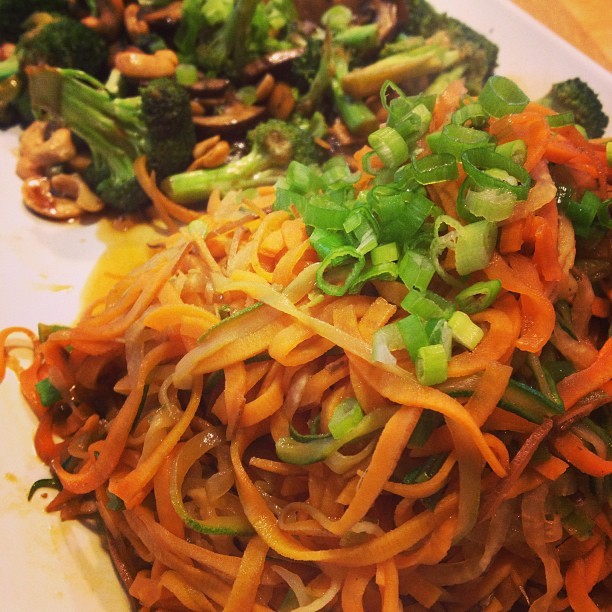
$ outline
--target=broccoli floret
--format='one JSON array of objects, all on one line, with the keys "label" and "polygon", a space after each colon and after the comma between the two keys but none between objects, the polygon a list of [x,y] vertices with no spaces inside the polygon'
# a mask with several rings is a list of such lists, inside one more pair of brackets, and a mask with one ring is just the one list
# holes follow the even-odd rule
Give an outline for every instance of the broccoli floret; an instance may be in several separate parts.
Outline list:
[{"label": "broccoli floret", "polygon": [[4,42],[16,42],[23,32],[24,27],[24,23],[32,13],[39,12],[55,13],[64,15],[68,14],[69,8],[69,0],[0,0],[0,40]]},{"label": "broccoli floret", "polygon": [[602,137],[610,119],[605,113],[598,95],[587,83],[576,77],[552,85],[550,91],[538,101],[545,106],[549,107],[559,113],[571,112],[574,116],[575,123],[583,127],[589,139]]},{"label": "broccoli floret", "polygon": [[78,21],[66,16],[55,17],[46,13],[36,13],[36,19],[27,20],[30,29],[21,35],[12,55],[0,63],[0,125],[9,125],[17,121],[27,123],[33,120],[27,90],[27,81],[24,70],[27,65],[47,65],[64,68],[77,68],[97,77],[103,76],[107,70],[108,45],[101,36]]},{"label": "broccoli floret", "polygon": [[92,153],[92,162],[84,177],[97,194],[106,204],[120,211],[133,211],[146,206],[148,199],[134,176],[133,163],[138,156],[146,155],[149,170],[155,170],[157,178],[163,178],[184,169],[190,161],[195,140],[189,97],[186,91],[171,78],[153,80],[139,90],[139,96],[131,98],[114,98],[94,79],[81,71],[43,67],[32,67],[28,69],[32,107],[41,118],[58,120],[86,143]]},{"label": "broccoli floret", "polygon": [[107,67],[108,57],[108,44],[100,35],[80,22],[68,17],[60,17],[47,24],[31,33],[27,33],[20,38],[17,49],[17,53],[22,65],[34,65],[45,64],[57,67],[78,69],[97,77],[101,76]]},{"label": "broccoli floret", "polygon": [[438,32],[443,32],[450,38],[451,46],[459,52],[459,64],[464,68],[463,77],[468,91],[473,94],[478,94],[484,83],[493,73],[497,65],[499,47],[482,34],[477,32],[462,22],[456,19],[443,14],[434,19],[427,20],[431,31],[421,30],[422,36],[431,36]]},{"label": "broccoli floret", "polygon": [[464,69],[463,77],[469,92],[477,95],[485,82],[493,73],[497,65],[499,49],[497,45],[481,33],[477,32],[464,23],[444,13],[439,13],[425,0],[408,0],[409,26],[410,32],[427,38],[441,32],[449,37],[452,47],[458,50],[460,55],[458,63],[462,65]]},{"label": "broccoli floret", "polygon": [[264,3],[254,0],[238,0],[234,3],[221,3],[210,0],[184,0],[183,5],[182,16],[175,40],[181,61],[185,63],[194,63],[209,74],[220,75],[240,76],[242,70],[249,61],[268,52],[288,47],[286,37],[291,29],[297,14],[292,0],[270,0]]},{"label": "broccoli floret", "polygon": [[[292,71],[296,80],[305,91],[298,99],[298,112],[306,117],[311,116],[315,109],[322,107],[325,99],[331,97],[331,105],[340,116],[351,133],[355,135],[365,135],[377,128],[378,121],[375,115],[361,100],[356,100],[342,89],[342,77],[347,74],[352,51],[360,51],[360,42],[369,47],[371,39],[361,37],[362,26],[351,26],[336,34],[327,33],[324,39],[312,37],[308,39],[302,55],[293,62]],[[354,31],[359,32],[358,36],[351,36]],[[357,46],[353,47],[354,42]]]},{"label": "broccoli floret", "polygon": [[415,82],[417,92],[445,73],[452,71],[452,77],[462,76],[468,90],[471,94],[478,94],[484,83],[493,72],[497,64],[498,48],[492,41],[458,20],[443,13],[438,13],[426,0],[407,0],[409,20],[404,33],[381,50],[381,59],[367,66],[353,70],[342,81],[345,91],[357,97],[363,97],[377,93],[385,80],[390,79],[409,88],[411,82]]},{"label": "broccoli floret", "polygon": [[232,190],[273,184],[284,175],[287,167],[293,159],[305,164],[317,163],[317,150],[311,136],[303,129],[293,124],[276,119],[272,119],[260,124],[248,133],[247,137],[251,145],[249,153],[218,168],[189,171],[169,177],[162,183],[162,188],[171,199],[183,204],[194,204],[204,201],[215,188],[224,194]]},{"label": "broccoli floret", "polygon": [[207,19],[206,3],[202,0],[185,0],[181,20],[175,41],[181,60],[196,64],[201,68],[213,74],[225,73],[236,76],[247,62],[248,38],[252,20],[258,4],[258,0],[237,0],[234,6],[219,27],[211,28]]}]

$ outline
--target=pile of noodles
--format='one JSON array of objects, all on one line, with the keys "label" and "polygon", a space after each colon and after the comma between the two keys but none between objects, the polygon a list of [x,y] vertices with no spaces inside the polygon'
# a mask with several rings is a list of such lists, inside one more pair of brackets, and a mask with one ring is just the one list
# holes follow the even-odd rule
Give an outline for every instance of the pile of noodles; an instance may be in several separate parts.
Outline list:
[{"label": "pile of noodles", "polygon": [[[609,410],[612,341],[597,344],[586,335],[568,340],[555,323],[549,287],[538,275],[537,260],[519,252],[495,256],[483,275],[502,280],[503,291],[493,305],[471,317],[484,331],[484,340],[472,351],[455,351],[449,362],[449,381],[437,388],[419,385],[407,351],[396,351],[396,364],[373,361],[372,340],[376,331],[401,315],[395,284],[381,282],[360,295],[323,295],[316,287],[317,258],[301,219],[291,211],[273,210],[274,191],[260,191],[256,197],[213,197],[202,217],[166,201],[142,175],[165,219],[185,222],[145,265],[123,279],[72,328],[53,328],[43,340],[31,334],[35,358],[19,377],[25,396],[41,421],[35,439],[37,453],[50,467],[62,489],[48,507],[66,518],[100,517],[110,551],[128,593],[143,610],[423,610],[508,610],[519,604],[537,610],[592,609],[609,604],[611,522],[604,487],[612,466],[605,443],[580,421],[597,410]],[[521,378],[520,353],[537,352],[556,333],[556,347],[574,360],[577,371],[558,384],[566,412],[537,424],[503,408],[500,403],[511,376]],[[338,403],[354,397],[365,414],[359,432],[314,460],[298,453],[320,443]],[[41,401],[40,381],[47,381],[62,397],[46,406]],[[286,440],[297,441],[294,460],[281,460],[276,449]],[[588,280],[582,279],[574,305],[576,318],[583,312]],[[430,419],[430,436],[416,441],[415,429]],[[569,527],[571,512],[588,523],[588,530]],[[2,345],[12,333],[25,330],[14,328],[3,331]],[[404,478],[419,469],[419,479]]]}]

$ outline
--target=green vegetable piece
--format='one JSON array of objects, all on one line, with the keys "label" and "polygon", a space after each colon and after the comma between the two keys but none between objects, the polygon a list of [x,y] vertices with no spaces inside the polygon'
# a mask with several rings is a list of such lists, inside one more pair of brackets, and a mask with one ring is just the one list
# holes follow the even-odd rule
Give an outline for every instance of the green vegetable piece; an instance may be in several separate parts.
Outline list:
[{"label": "green vegetable piece", "polygon": [[484,110],[490,115],[497,118],[502,117],[509,114],[522,112],[529,102],[529,98],[515,82],[505,76],[495,75],[488,78],[478,97],[478,100]]},{"label": "green vegetable piece", "polygon": [[338,440],[345,436],[363,419],[364,415],[363,411],[355,398],[347,398],[338,403],[328,423],[329,430],[334,439]]},{"label": "green vegetable piece", "polygon": [[366,414],[346,435],[338,439],[332,437],[316,439],[308,442],[299,442],[289,436],[279,438],[276,443],[276,452],[279,459],[284,462],[299,465],[305,465],[322,461],[351,441],[358,439],[382,429],[397,408],[391,407],[383,407]]},{"label": "green vegetable piece", "polygon": [[454,340],[469,350],[473,350],[480,342],[484,336],[484,331],[470,319],[469,315],[461,311],[457,311],[449,318],[448,325],[452,332],[452,336]]},{"label": "green vegetable piece", "polygon": [[62,398],[61,392],[50,382],[49,378],[45,378],[35,384],[35,388],[38,395],[43,406],[47,407],[51,406]]},{"label": "green vegetable piece", "polygon": [[417,379],[423,385],[428,386],[438,384],[446,380],[448,376],[448,365],[446,349],[442,344],[435,344],[421,347],[417,353],[417,359],[415,363]]}]

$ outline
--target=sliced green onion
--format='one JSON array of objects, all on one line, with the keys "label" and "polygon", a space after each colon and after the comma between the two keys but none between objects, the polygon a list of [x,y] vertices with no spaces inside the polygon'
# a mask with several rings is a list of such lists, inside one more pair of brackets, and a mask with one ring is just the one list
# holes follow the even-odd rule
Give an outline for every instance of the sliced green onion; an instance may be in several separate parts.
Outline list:
[{"label": "sliced green onion", "polygon": [[493,75],[485,83],[478,97],[478,100],[485,112],[491,116],[498,118],[509,114],[522,112],[529,102],[529,98],[515,82],[508,78],[498,75]]},{"label": "sliced green onion", "polygon": [[304,195],[292,190],[287,187],[286,177],[282,177],[276,184],[275,189],[275,200],[273,206],[273,210],[290,210],[294,205],[303,217],[308,203],[308,199]]},{"label": "sliced green onion", "polygon": [[430,343],[423,319],[416,315],[410,315],[397,321],[396,325],[404,344],[410,355],[413,362],[417,362],[418,352],[421,347],[426,346]]},{"label": "sliced green onion", "polygon": [[493,304],[501,289],[501,282],[496,279],[492,280],[477,282],[462,290],[456,295],[454,300],[458,309],[466,313],[471,314],[484,310]]},{"label": "sliced green onion", "polygon": [[35,388],[38,395],[43,406],[47,407],[51,406],[62,398],[60,391],[50,382],[49,378],[45,378],[35,384]]},{"label": "sliced green onion", "polygon": [[370,252],[371,263],[374,265],[391,262],[396,262],[399,258],[399,251],[396,242],[391,242],[379,245]]},{"label": "sliced green onion", "polygon": [[[343,246],[335,249],[327,255],[318,268],[316,275],[318,287],[325,293],[336,296],[342,296],[347,292],[356,280],[363,269],[365,265],[365,259],[363,254],[358,252],[354,247],[348,246]],[[342,270],[341,281],[343,281],[338,284],[330,282],[325,276],[329,269],[336,268],[340,266],[349,270]]]},{"label": "sliced green onion", "polygon": [[487,115],[479,102],[474,102],[474,103],[463,105],[451,115],[451,121],[453,124],[464,125],[468,122],[477,127],[481,125],[486,121]]},{"label": "sliced green onion", "polygon": [[390,364],[395,364],[396,360],[391,352],[404,348],[405,345],[397,323],[390,323],[375,331],[373,336],[372,353],[372,361]]},{"label": "sliced green onion", "polygon": [[427,289],[435,273],[435,268],[429,256],[425,254],[412,250],[407,250],[402,257],[399,263],[398,270],[399,276],[404,284],[410,289],[414,288],[423,291]]},{"label": "sliced green onion", "polygon": [[575,124],[574,116],[573,112],[569,111],[561,113],[552,115],[546,116],[546,120],[551,128],[557,128]]},{"label": "sliced green onion", "polygon": [[475,271],[484,269],[489,263],[496,244],[498,231],[497,225],[488,221],[484,220],[463,226],[457,236],[455,248],[455,267],[459,275],[463,276]]},{"label": "sliced green onion", "polygon": [[420,291],[416,289],[411,289],[401,303],[401,307],[409,313],[417,315],[426,320],[433,318],[443,318],[448,319],[454,311],[454,305],[441,296],[430,290]]},{"label": "sliced green onion", "polygon": [[517,201],[515,195],[509,191],[492,188],[486,188],[479,190],[469,189],[469,185],[474,183],[466,181],[466,190],[462,192],[465,209],[474,216],[479,217],[491,222],[498,222],[508,219],[514,211]]},{"label": "sliced green onion", "polygon": [[362,158],[361,161],[364,172],[375,176],[379,174],[383,170],[375,164],[373,164],[373,160],[377,158],[375,151],[372,150],[367,152]]},{"label": "sliced green onion", "polygon": [[322,182],[316,171],[310,167],[294,160],[288,166],[286,174],[286,180],[288,185],[291,190],[304,194],[320,188]]},{"label": "sliced green onion", "polygon": [[473,350],[480,342],[484,336],[484,332],[478,325],[474,323],[466,313],[461,311],[455,311],[448,321],[448,326],[452,332],[452,336],[454,340],[469,350]]},{"label": "sliced green onion", "polygon": [[527,149],[525,141],[521,139],[511,141],[507,142],[497,146],[496,145],[495,152],[510,158],[514,162],[519,165],[523,164],[526,158],[527,153]]},{"label": "sliced green onion", "polygon": [[386,126],[371,133],[368,138],[368,143],[376,153],[386,167],[392,168],[396,168],[408,160],[410,154],[408,146],[405,140],[397,130],[391,127]]},{"label": "sliced green onion", "polygon": [[[444,347],[447,359],[450,359],[452,352],[452,346],[453,334],[446,319],[442,318],[429,319],[425,324],[425,328],[428,338],[428,344],[439,344]],[[450,317],[454,316],[455,313]]]},{"label": "sliced green onion", "polygon": [[[467,149],[460,157],[465,171],[472,179],[480,189],[493,188],[512,192],[518,200],[526,200],[531,186],[531,178],[527,170],[507,157],[487,148]],[[516,180],[516,184],[503,179],[487,171],[491,170],[501,170],[506,172],[508,176]]]},{"label": "sliced green onion", "polygon": [[448,362],[445,348],[440,344],[422,346],[418,351],[417,358],[415,363],[417,379],[422,385],[434,385],[445,381],[448,377]]},{"label": "sliced green onion", "polygon": [[352,294],[359,290],[364,284],[375,280],[386,281],[393,281],[397,279],[398,275],[398,265],[394,262],[386,262],[366,267],[357,278],[349,290]]},{"label": "sliced green onion", "polygon": [[304,223],[309,226],[330,230],[343,230],[343,224],[350,212],[345,206],[335,203],[328,198],[323,198],[315,197],[308,199],[305,203],[304,208],[298,207],[302,216]]},{"label": "sliced green onion", "polygon": [[355,398],[346,398],[338,403],[329,421],[328,426],[330,432],[335,440],[337,440],[347,435],[364,417],[364,413],[359,404]]},{"label": "sliced green onion", "polygon": [[329,186],[338,182],[343,182],[351,179],[353,173],[352,172],[346,160],[340,156],[334,156],[326,161],[321,168],[321,179],[325,184]]},{"label": "sliced green onion", "polygon": [[381,242],[395,242],[402,243],[409,238],[417,234],[430,214],[434,206],[433,202],[421,194],[408,191],[401,191],[389,186],[376,186],[368,193],[368,202],[373,213],[379,221],[380,233],[379,238]]},{"label": "sliced green onion", "polygon": [[458,177],[458,167],[454,156],[448,153],[436,153],[419,158],[413,159],[412,164],[415,180],[422,185],[426,185],[453,180]]},{"label": "sliced green onion", "polygon": [[492,148],[494,145],[489,134],[481,130],[467,127],[455,123],[451,123],[444,126],[441,131],[434,133],[438,136],[432,138],[428,137],[427,141],[431,149],[436,153],[445,153],[453,155],[455,159],[459,160],[463,152],[471,148],[486,147]]},{"label": "sliced green onion", "polygon": [[330,231],[317,227],[312,232],[309,239],[312,246],[316,251],[320,259],[324,259],[328,254],[339,247],[348,246],[346,234],[339,232]]}]

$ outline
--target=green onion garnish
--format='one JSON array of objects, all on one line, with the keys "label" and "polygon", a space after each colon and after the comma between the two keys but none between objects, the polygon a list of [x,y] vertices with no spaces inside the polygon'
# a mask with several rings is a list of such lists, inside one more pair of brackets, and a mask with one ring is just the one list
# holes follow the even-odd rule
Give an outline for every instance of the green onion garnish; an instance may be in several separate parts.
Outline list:
[{"label": "green onion garnish", "polygon": [[446,351],[443,345],[439,344],[422,346],[418,351],[415,364],[417,378],[422,385],[434,385],[442,382],[446,380],[448,376],[448,364]]},{"label": "green onion garnish", "polygon": [[338,403],[328,423],[328,428],[334,439],[339,439],[345,436],[363,419],[364,415],[363,411],[355,398],[346,398]]},{"label": "green onion garnish", "polygon": [[478,97],[478,100],[485,112],[491,116],[498,118],[509,114],[522,112],[529,102],[529,98],[515,82],[505,77],[498,75],[492,75],[484,85]]},{"label": "green onion garnish", "polygon": [[501,289],[501,282],[496,279],[478,282],[462,290],[456,295],[454,300],[458,309],[466,313],[472,314],[484,310],[493,304]]}]

